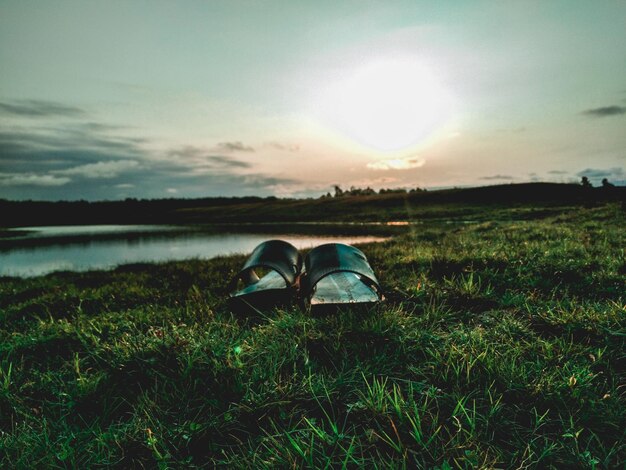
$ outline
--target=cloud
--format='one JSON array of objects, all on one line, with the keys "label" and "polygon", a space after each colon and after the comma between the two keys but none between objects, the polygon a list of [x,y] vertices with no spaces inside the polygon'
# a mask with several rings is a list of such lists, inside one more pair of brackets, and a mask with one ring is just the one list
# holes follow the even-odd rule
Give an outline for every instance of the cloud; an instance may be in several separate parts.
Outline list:
[{"label": "cloud", "polygon": [[243,184],[247,186],[258,187],[266,187],[264,188],[273,187],[279,185],[292,185],[301,183],[297,179],[288,178],[267,176],[265,175],[254,174],[252,175],[243,175],[242,180]]},{"label": "cloud", "polygon": [[112,131],[116,131],[132,129],[134,128],[134,126],[122,125],[114,125],[105,123],[95,122],[83,122],[78,125],[87,131],[101,132]]},{"label": "cloud", "polygon": [[481,180],[513,180],[514,178],[513,176],[507,175],[502,175],[498,174],[496,175],[485,176],[478,178]]},{"label": "cloud", "polygon": [[77,107],[61,104],[56,102],[40,100],[19,100],[10,102],[0,102],[0,114],[27,117],[32,117],[36,118],[43,117],[80,117],[87,113],[82,109]]},{"label": "cloud", "polygon": [[204,162],[209,166],[213,166],[225,168],[247,168],[251,167],[251,164],[247,162],[220,155],[208,155],[204,157]]},{"label": "cloud", "polygon": [[91,163],[70,168],[62,170],[55,170],[53,173],[66,176],[80,176],[91,179],[98,179],[102,178],[107,179],[115,178],[121,174],[139,168],[139,162],[132,160],[112,160],[110,161],[100,161],[96,163]]},{"label": "cloud", "polygon": [[138,145],[144,141],[135,137],[113,136],[96,131],[81,124],[73,124],[68,126],[58,127],[39,127],[33,128],[21,127],[0,131],[0,155],[4,158],[9,157],[26,158],[34,153],[46,153],[58,151],[67,154],[73,153],[113,155],[120,153],[124,156],[141,156],[144,152]]},{"label": "cloud", "polygon": [[94,130],[81,124],[72,124],[53,127],[28,127],[20,126],[0,131],[0,171],[4,171],[24,173],[31,172],[46,172],[50,170],[61,170],[89,163],[96,163],[100,161],[144,158],[146,154],[145,150],[139,146],[138,138],[112,135]]},{"label": "cloud", "polygon": [[425,160],[414,157],[407,157],[409,158],[397,159],[393,159],[381,160],[376,162],[372,162],[367,164],[367,168],[374,170],[380,170],[384,171],[391,170],[404,170],[422,167],[425,163]]},{"label": "cloud", "polygon": [[[113,126],[105,123],[72,121],[53,125],[29,124],[15,124],[0,131],[0,173],[3,173],[0,196],[4,198],[57,200],[64,199],[110,199],[116,184],[134,185],[139,182],[135,176],[143,167],[141,163],[151,158],[149,152],[138,144],[144,140],[137,136],[118,135],[118,131],[127,129],[127,126]],[[99,183],[107,180],[107,184]]]},{"label": "cloud", "polygon": [[568,172],[560,170],[552,170],[547,172],[549,173],[547,174],[558,175],[564,175],[568,174]]},{"label": "cloud", "polygon": [[[0,198],[51,200],[100,200],[132,196],[146,198],[180,197],[235,196],[252,195],[267,196],[279,193],[296,192],[303,187],[301,181],[279,175],[268,175],[254,171],[254,162],[239,158],[237,152],[254,152],[253,148],[240,142],[220,142],[217,151],[215,146],[206,148],[182,145],[168,150],[157,150],[159,142],[145,139],[129,126],[120,126],[88,120],[61,121],[56,123],[38,120],[20,121],[16,120],[0,129]],[[67,106],[34,106],[39,102],[9,103],[0,110],[0,115],[19,112],[26,116],[80,115],[81,111]]]},{"label": "cloud", "polygon": [[593,117],[606,117],[613,116],[622,115],[626,114],[626,107],[615,105],[610,105],[612,106],[600,107],[596,108],[588,109],[582,112],[582,114]]},{"label": "cloud", "polygon": [[620,177],[624,174],[624,170],[619,167],[616,167],[608,169],[600,169],[588,168],[577,173],[576,175],[580,177],[585,176],[589,178],[601,178],[616,177]]},{"label": "cloud", "polygon": [[58,177],[50,174],[41,175],[30,173],[0,173],[0,186],[8,187],[11,186],[29,186],[52,187],[64,185],[70,182],[70,178],[64,177]]},{"label": "cloud", "polygon": [[216,145],[216,149],[221,152],[254,152],[255,150],[253,147],[244,145],[241,141],[236,141],[232,142],[221,142]]},{"label": "cloud", "polygon": [[230,156],[212,154],[210,150],[193,146],[184,146],[173,149],[167,152],[168,157],[173,157],[176,163],[198,171],[234,169],[239,168],[251,168],[251,163],[240,160]]},{"label": "cloud", "polygon": [[264,145],[271,148],[277,150],[291,152],[298,152],[301,148],[301,146],[297,144],[292,144],[277,142],[273,141],[275,142],[269,142]]}]

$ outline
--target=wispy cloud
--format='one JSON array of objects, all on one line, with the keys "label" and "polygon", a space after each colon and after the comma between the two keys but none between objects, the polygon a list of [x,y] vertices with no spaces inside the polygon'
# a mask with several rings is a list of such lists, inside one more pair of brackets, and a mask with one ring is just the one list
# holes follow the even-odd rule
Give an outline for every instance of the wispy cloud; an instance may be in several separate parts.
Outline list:
[{"label": "wispy cloud", "polygon": [[592,117],[606,117],[622,115],[626,114],[626,107],[622,106],[614,105],[609,106],[601,107],[596,108],[588,109],[582,112],[582,114]]},{"label": "wispy cloud", "polygon": [[409,158],[397,159],[393,159],[381,160],[373,162],[367,164],[367,168],[374,170],[380,170],[384,171],[391,170],[406,170],[410,169],[419,168],[425,164],[425,160],[415,157],[407,157]]},{"label": "wispy cloud", "polygon": [[[301,181],[281,175],[269,175],[255,171],[254,161],[250,159],[254,148],[238,141],[223,141],[218,146],[200,147],[183,145],[166,150],[159,150],[159,142],[144,138],[135,131],[130,135],[128,126],[119,126],[93,120],[33,120],[21,121],[15,119],[11,125],[0,130],[0,198],[60,200],[84,199],[93,200],[123,197],[191,197],[250,195],[264,196],[302,189]],[[18,103],[6,103],[0,110],[0,114],[19,113],[24,116],[77,116],[84,112],[77,108],[56,104],[27,101]]]},{"label": "wispy cloud", "polygon": [[86,114],[84,110],[80,108],[51,101],[37,100],[18,100],[20,101],[0,102],[0,114],[37,118],[42,117],[80,117]]},{"label": "wispy cloud", "polygon": [[132,170],[138,169],[140,165],[139,162],[132,160],[111,160],[109,161],[100,161],[96,163],[91,163],[70,168],[62,170],[53,170],[52,173],[67,176],[80,176],[91,179],[110,179]]},{"label": "wispy cloud", "polygon": [[597,178],[620,177],[624,175],[624,170],[620,167],[612,167],[614,168],[604,169],[588,168],[581,171],[576,174],[580,177],[585,176],[589,178]]},{"label": "wispy cloud", "polygon": [[560,170],[552,170],[548,171],[548,174],[557,175],[564,175],[568,174],[568,172]]},{"label": "wispy cloud", "polygon": [[70,178],[64,177],[59,177],[54,175],[44,174],[43,175],[30,173],[26,174],[16,173],[13,174],[9,173],[0,173],[0,186],[8,187],[11,186],[17,187],[18,186],[29,186],[50,187],[63,186],[70,182]]},{"label": "wispy cloud", "polygon": [[232,142],[221,142],[216,145],[216,149],[221,152],[254,152],[255,150],[253,147],[245,145],[240,141],[236,141]]},{"label": "wispy cloud", "polygon": [[18,147],[29,152],[34,149],[44,149],[48,150],[59,149],[69,150],[78,149],[83,150],[87,149],[108,152],[118,150],[123,152],[140,154],[142,151],[138,148],[138,144],[145,143],[145,139],[135,136],[131,137],[113,134],[108,131],[126,129],[121,126],[109,126],[105,124],[87,123],[71,123],[53,126],[16,126],[0,131],[0,151],[10,146],[14,149]]},{"label": "wispy cloud", "polygon": [[481,180],[513,180],[514,178],[513,176],[507,175],[496,174],[496,175],[485,176],[478,178]]},{"label": "wispy cloud", "polygon": [[235,159],[227,156],[219,155],[208,155],[204,157],[204,161],[210,166],[214,166],[224,168],[251,168],[251,163]]},{"label": "wispy cloud", "polygon": [[252,167],[250,163],[231,156],[219,155],[214,154],[208,149],[192,146],[183,146],[178,148],[172,149],[166,154],[178,163],[193,168],[198,171],[206,170],[248,168]]},{"label": "wispy cloud", "polygon": [[146,152],[138,144],[136,138],[129,138],[118,136],[111,136],[107,134],[86,129],[79,125],[71,125],[48,129],[20,127],[0,132],[0,171],[16,173],[43,172],[54,170],[65,170],[82,165],[112,160],[144,159]]},{"label": "wispy cloud", "polygon": [[132,126],[124,125],[114,125],[105,123],[95,122],[84,122],[79,125],[86,130],[94,131],[98,132],[103,131],[114,131],[125,130],[133,128]]},{"label": "wispy cloud", "polygon": [[248,186],[252,186],[271,187],[279,185],[292,185],[301,183],[298,180],[290,178],[276,177],[264,175],[254,174],[252,175],[246,175],[242,176],[242,181],[244,185]]},{"label": "wispy cloud", "polygon": [[300,145],[296,144],[283,143],[274,141],[273,142],[269,142],[264,145],[268,147],[277,150],[291,152],[296,152],[300,151],[301,147]]}]

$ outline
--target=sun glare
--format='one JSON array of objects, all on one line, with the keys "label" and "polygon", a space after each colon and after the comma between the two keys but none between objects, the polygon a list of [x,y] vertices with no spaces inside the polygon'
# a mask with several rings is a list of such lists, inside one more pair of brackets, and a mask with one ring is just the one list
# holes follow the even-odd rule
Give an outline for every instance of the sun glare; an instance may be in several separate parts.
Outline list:
[{"label": "sun glare", "polygon": [[446,124],[452,116],[452,101],[448,92],[440,85],[427,67],[413,60],[393,60],[389,59],[372,62],[357,69],[341,79],[336,81],[324,91],[318,107],[322,119],[329,128],[365,146],[378,151],[389,152],[399,151],[420,143]]}]

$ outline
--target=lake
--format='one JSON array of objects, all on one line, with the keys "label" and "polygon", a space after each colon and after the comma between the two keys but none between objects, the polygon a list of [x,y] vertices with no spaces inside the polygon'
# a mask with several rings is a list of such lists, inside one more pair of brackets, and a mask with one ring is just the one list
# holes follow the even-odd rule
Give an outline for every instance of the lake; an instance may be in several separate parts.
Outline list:
[{"label": "lake", "polygon": [[81,271],[93,269],[108,269],[122,264],[142,262],[156,262],[196,258],[207,259],[217,256],[251,252],[259,243],[269,239],[282,239],[291,243],[299,249],[309,249],[322,243],[337,242],[351,244],[384,241],[386,237],[355,235],[350,236],[247,233],[208,232],[189,227],[174,226],[118,225],[100,225],[96,226],[34,227],[22,227],[15,230],[15,237],[5,237],[0,252],[0,276],[12,276],[27,277],[41,275],[60,270]]}]

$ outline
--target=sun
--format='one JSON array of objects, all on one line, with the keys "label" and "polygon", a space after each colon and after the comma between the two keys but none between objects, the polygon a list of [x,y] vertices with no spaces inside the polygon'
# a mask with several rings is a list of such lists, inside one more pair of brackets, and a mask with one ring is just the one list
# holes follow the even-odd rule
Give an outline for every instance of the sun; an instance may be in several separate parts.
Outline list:
[{"label": "sun", "polygon": [[400,151],[419,144],[447,123],[452,115],[452,100],[450,95],[438,82],[429,68],[415,60],[407,59],[387,59],[374,61],[357,68],[334,82],[323,91],[317,107],[324,123],[332,130],[341,134],[362,145],[378,151],[387,152]]}]

